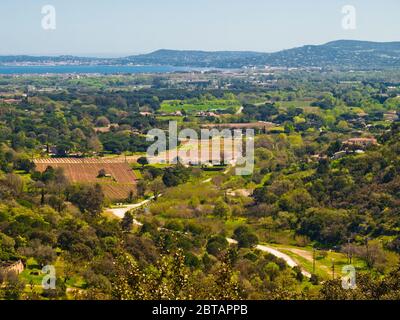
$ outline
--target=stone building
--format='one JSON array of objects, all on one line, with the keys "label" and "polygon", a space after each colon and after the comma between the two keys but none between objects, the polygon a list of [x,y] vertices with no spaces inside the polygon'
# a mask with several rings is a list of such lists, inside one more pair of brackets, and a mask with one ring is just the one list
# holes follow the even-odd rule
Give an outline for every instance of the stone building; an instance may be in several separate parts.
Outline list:
[{"label": "stone building", "polygon": [[23,262],[20,260],[16,262],[0,262],[0,276],[2,276],[3,277],[13,273],[18,275],[23,272],[25,267],[24,266]]}]

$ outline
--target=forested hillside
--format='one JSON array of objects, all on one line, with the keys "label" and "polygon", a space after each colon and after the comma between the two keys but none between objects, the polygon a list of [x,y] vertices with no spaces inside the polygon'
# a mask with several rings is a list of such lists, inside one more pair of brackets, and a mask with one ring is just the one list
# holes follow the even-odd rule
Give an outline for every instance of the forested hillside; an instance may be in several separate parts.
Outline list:
[{"label": "forested hillside", "polygon": [[[268,299],[399,299],[400,215],[400,124],[400,75],[395,71],[357,72],[348,73],[301,70],[262,72],[258,70],[226,75],[218,72],[142,75],[76,76],[0,76],[0,299],[7,299]],[[167,133],[171,121],[176,121],[179,130],[189,128],[198,134],[202,128],[254,128],[255,169],[246,176],[236,175],[235,163],[188,163],[148,162],[146,151],[151,143],[145,135],[150,129],[158,128]],[[357,274],[357,289],[343,290],[341,281],[344,266],[352,266]],[[49,290],[42,286],[44,266],[53,266],[56,272],[56,287]],[[180,138],[177,148],[185,153],[198,142]],[[4,272],[19,261],[24,269],[17,272]],[[128,187],[128,191],[116,199],[110,196]]]}]

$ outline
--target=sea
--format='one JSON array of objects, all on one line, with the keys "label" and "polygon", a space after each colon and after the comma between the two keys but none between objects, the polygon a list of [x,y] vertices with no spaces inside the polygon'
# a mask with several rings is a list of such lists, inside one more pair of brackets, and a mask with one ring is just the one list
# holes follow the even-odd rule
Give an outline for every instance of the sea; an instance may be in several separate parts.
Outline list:
[{"label": "sea", "polygon": [[54,66],[0,66],[0,75],[13,75],[36,74],[44,75],[47,74],[129,74],[162,73],[184,72],[197,71],[206,71],[210,69],[202,68],[181,67],[167,66],[135,66],[123,65],[119,66],[107,65],[58,65]]}]

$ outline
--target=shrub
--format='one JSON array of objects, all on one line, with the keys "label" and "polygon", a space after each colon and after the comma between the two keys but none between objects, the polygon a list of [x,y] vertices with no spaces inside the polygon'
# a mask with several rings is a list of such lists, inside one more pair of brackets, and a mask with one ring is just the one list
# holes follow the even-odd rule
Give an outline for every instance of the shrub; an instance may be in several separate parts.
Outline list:
[{"label": "shrub", "polygon": [[229,244],[225,237],[221,236],[223,235],[217,235],[219,236],[215,236],[209,239],[207,245],[207,252],[215,256],[218,256],[220,253],[228,248]]}]

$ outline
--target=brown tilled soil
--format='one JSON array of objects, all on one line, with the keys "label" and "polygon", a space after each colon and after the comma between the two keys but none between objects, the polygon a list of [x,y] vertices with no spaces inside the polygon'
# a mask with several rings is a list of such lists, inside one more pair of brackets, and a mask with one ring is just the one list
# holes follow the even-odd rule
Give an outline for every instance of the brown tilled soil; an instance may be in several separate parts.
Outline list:
[{"label": "brown tilled soil", "polygon": [[[130,192],[135,190],[136,180],[137,180],[135,175],[128,163],[122,162],[105,161],[94,159],[73,159],[67,158],[65,159],[40,159],[35,161],[36,166],[36,170],[43,172],[47,167],[51,166],[54,168],[62,168],[64,173],[71,183],[93,184],[98,183],[102,185],[105,196],[112,200],[123,200],[127,198]],[[107,175],[111,177],[98,178],[99,171],[104,169]]]}]

